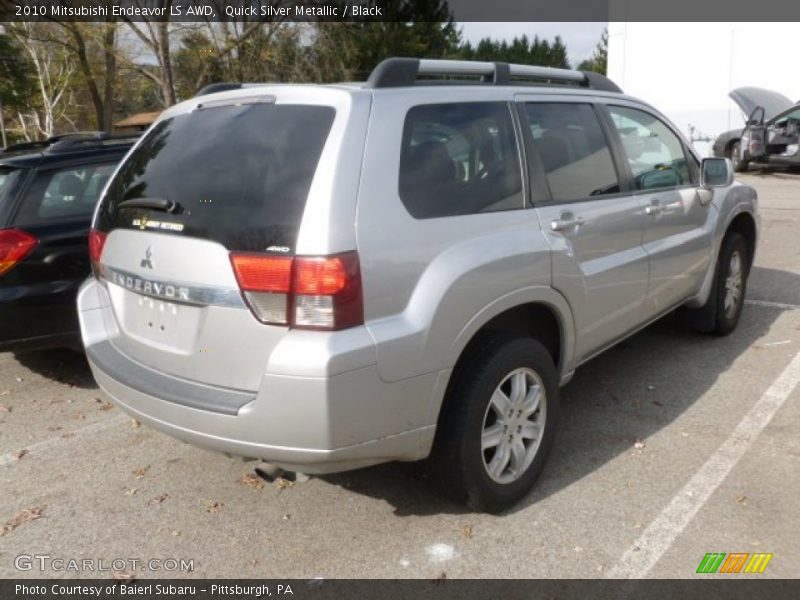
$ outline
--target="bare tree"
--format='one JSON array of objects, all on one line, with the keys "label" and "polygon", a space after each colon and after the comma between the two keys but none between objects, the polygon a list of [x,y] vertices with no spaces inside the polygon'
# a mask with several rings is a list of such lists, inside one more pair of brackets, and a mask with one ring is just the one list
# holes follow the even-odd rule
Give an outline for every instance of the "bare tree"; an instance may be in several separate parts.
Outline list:
[{"label": "bare tree", "polygon": [[76,68],[74,60],[64,49],[62,44],[45,41],[53,37],[55,24],[20,22],[7,25],[10,31],[29,59],[33,69],[33,77],[39,97],[36,103],[32,102],[28,111],[18,111],[17,116],[22,135],[28,140],[41,135],[48,137],[55,135],[58,123],[65,121],[73,125],[68,113],[71,97],[70,88]]},{"label": "bare tree", "polygon": [[111,20],[103,23],[58,22],[68,34],[66,45],[74,54],[94,107],[96,121],[98,129],[110,132],[112,128],[115,87],[117,72],[117,36],[118,22]]}]

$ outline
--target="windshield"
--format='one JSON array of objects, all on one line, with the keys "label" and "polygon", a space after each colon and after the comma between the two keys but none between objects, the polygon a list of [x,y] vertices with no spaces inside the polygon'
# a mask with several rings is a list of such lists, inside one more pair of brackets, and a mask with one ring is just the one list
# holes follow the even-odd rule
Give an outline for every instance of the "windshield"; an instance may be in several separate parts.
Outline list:
[{"label": "windshield", "polygon": [[[335,114],[333,107],[263,103],[212,106],[162,121],[155,125],[120,168],[101,203],[96,226],[105,232],[120,227],[181,234],[218,241],[230,250],[263,251],[272,246],[294,248],[309,189]],[[157,210],[158,206],[170,206],[169,210]]]}]

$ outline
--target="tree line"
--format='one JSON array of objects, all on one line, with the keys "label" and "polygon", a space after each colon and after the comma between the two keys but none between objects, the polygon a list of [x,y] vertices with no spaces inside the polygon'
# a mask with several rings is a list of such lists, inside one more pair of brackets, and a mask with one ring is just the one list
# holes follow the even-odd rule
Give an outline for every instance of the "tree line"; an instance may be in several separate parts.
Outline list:
[{"label": "tree line", "polygon": [[[0,95],[9,141],[38,139],[73,130],[111,130],[116,119],[141,111],[157,111],[189,97],[208,83],[234,81],[315,82],[356,81],[365,79],[376,64],[388,56],[402,56],[496,61],[569,68],[566,45],[558,36],[552,41],[524,34],[509,42],[486,38],[474,45],[462,39],[445,0],[399,0],[389,3],[391,22],[367,23],[218,22],[188,23],[115,21],[83,23],[73,22],[5,23],[0,38]],[[605,35],[592,58],[579,64],[578,68],[605,72]]]}]

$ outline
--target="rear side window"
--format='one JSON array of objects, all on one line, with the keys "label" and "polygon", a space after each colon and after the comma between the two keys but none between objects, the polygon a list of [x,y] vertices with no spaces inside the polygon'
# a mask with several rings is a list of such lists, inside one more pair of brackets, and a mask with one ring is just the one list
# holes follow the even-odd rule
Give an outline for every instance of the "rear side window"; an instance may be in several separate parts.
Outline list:
[{"label": "rear side window", "polygon": [[15,221],[19,226],[39,224],[58,219],[69,219],[90,218],[105,184],[115,169],[116,163],[72,166],[67,168],[44,170],[38,173],[29,188]]},{"label": "rear side window", "polygon": [[[294,249],[310,186],[335,115],[333,107],[263,103],[243,103],[235,105],[214,105],[162,121],[154,126],[121,167],[101,205],[96,226],[105,231],[115,228],[147,228],[215,240],[230,250],[263,251],[276,244]],[[136,207],[118,207],[122,201],[139,199],[167,200],[180,206],[174,214]]]},{"label": "rear side window", "polygon": [[7,204],[11,201],[13,192],[26,173],[27,169],[22,169],[10,167],[0,166],[0,216],[7,208]]},{"label": "rear side window", "polygon": [[524,208],[520,160],[509,107],[505,102],[423,105],[410,108],[405,120],[400,162],[399,191],[402,202],[411,215],[419,219],[480,213]]},{"label": "rear side window", "polygon": [[535,148],[543,164],[553,199],[557,201],[570,201],[616,193],[621,190],[609,147],[593,107],[588,104],[564,103],[527,103],[526,110]]},{"label": "rear side window", "polygon": [[610,106],[608,108],[613,123],[619,134],[625,154],[631,169],[636,190],[647,190],[681,186],[692,184],[692,171],[687,161],[681,141],[663,122],[653,115],[643,111],[626,107]]}]

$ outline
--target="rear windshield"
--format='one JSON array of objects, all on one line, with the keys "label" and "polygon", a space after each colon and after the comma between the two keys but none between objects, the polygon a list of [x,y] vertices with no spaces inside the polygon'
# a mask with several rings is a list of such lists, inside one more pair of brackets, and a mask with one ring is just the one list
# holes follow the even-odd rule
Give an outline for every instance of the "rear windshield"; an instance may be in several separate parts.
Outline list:
[{"label": "rear windshield", "polygon": [[[219,242],[231,250],[263,251],[273,246],[294,248],[309,189],[335,114],[333,107],[260,103],[209,107],[162,121],[153,127],[114,177],[98,213],[97,227],[104,231],[119,228],[143,229],[210,239]],[[178,203],[172,212],[137,206],[135,200]],[[120,203],[129,199],[128,206],[119,207]]]}]

